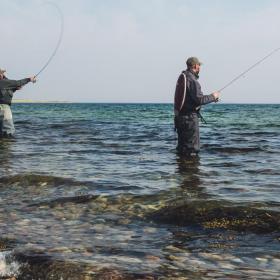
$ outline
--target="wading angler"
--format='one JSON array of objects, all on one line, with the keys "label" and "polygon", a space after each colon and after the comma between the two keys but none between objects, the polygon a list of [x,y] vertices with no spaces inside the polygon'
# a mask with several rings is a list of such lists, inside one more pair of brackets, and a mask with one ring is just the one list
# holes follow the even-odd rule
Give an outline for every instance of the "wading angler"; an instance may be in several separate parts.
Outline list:
[{"label": "wading angler", "polygon": [[219,92],[214,92],[209,95],[203,95],[200,84],[198,82],[201,63],[197,57],[191,57],[186,60],[187,69],[180,74],[176,86],[174,106],[175,118],[175,126],[178,136],[178,142],[177,149],[179,153],[187,156],[190,155],[195,155],[199,152],[200,148],[199,123],[200,111],[201,106],[213,102],[217,102],[219,97]]},{"label": "wading angler", "polygon": [[14,134],[15,130],[13,122],[12,114],[11,109],[11,105],[14,92],[20,89],[25,85],[30,82],[36,83],[36,79],[34,76],[20,80],[12,80],[8,79],[5,75],[5,70],[0,69],[0,137],[12,137]]}]

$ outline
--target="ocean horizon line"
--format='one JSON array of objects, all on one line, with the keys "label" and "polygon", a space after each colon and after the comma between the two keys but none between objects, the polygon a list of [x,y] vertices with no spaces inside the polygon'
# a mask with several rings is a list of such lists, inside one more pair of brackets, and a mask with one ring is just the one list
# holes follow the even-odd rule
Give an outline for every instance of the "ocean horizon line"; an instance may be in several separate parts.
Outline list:
[{"label": "ocean horizon line", "polygon": [[[124,104],[122,105],[128,104],[126,105],[135,104],[154,104],[165,105],[163,104],[169,105],[173,105],[173,103],[171,102],[119,102],[111,101],[101,102],[84,101],[80,102],[76,101],[57,101],[51,100],[53,101],[41,100],[14,100],[13,103],[16,104]],[[221,102],[214,105],[280,105],[280,101],[279,103],[273,103],[249,102]]]}]

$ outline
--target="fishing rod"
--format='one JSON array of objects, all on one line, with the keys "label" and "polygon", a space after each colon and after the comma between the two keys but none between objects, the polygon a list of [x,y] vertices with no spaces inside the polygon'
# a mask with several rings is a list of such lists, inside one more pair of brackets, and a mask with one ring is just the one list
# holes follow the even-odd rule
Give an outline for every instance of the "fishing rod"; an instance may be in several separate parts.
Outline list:
[{"label": "fishing rod", "polygon": [[275,53],[280,50],[280,47],[274,50],[258,61],[247,69],[232,80],[229,82],[219,90],[217,91],[219,92],[223,91],[225,89],[242,77],[247,73],[257,66],[258,65],[260,64],[265,60],[271,56]]},{"label": "fishing rod", "polygon": [[60,32],[58,40],[55,48],[51,55],[47,61],[43,66],[38,72],[35,76],[36,79],[48,66],[55,56],[61,44],[64,32],[64,19],[63,14],[61,10],[55,3],[51,2],[47,2],[44,4],[48,4],[51,5],[56,8],[60,17],[60,23],[61,21],[60,28]]},{"label": "fishing rod", "polygon": [[[61,10],[55,3],[51,2],[45,2],[45,4],[47,4],[51,5],[56,8],[60,17],[61,23],[60,28],[60,32],[59,36],[58,41],[54,50],[51,55],[47,61],[44,65],[34,77],[35,77],[35,79],[44,71],[53,59],[55,56],[61,44],[64,32],[64,19],[63,14]],[[19,88],[15,87],[12,87],[8,89],[12,89],[15,90]],[[8,79],[6,78],[8,77],[4,76],[5,79]],[[37,80],[33,81],[36,82],[36,81]],[[5,70],[4,73],[6,72]],[[6,89],[8,88],[3,88]]]}]

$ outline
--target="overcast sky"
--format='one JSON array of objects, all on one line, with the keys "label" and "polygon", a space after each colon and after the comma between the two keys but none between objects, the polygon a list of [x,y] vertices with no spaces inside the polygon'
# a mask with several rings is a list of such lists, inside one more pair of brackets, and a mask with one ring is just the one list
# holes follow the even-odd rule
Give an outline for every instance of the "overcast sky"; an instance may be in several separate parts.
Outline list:
[{"label": "overcast sky", "polygon": [[[49,66],[39,77],[38,83],[34,85],[27,85],[22,91],[18,92],[16,98],[23,99],[92,102],[173,102],[174,89],[178,75],[185,67],[185,59],[190,56],[198,56],[204,64],[201,70],[200,81],[205,95],[222,87],[229,81],[270,52],[280,46],[280,1],[266,0],[102,0],[56,0],[55,2],[63,12],[65,29],[62,44],[56,56]],[[34,74],[39,71],[51,54],[56,44],[60,30],[60,19],[57,11],[53,6],[44,4],[43,0],[0,0],[1,36],[0,43],[1,51],[0,68],[7,69],[9,78],[18,79]],[[280,69],[280,51],[279,51],[222,93],[222,101],[234,103],[280,103],[279,77]]]}]

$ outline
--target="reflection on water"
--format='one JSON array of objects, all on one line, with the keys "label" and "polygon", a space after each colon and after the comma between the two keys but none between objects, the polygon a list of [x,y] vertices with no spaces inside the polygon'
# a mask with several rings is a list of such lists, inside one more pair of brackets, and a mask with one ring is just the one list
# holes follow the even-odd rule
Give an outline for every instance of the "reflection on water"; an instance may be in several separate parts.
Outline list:
[{"label": "reflection on water", "polygon": [[182,180],[182,184],[179,184],[181,188],[189,190],[189,191],[194,190],[199,190],[201,182],[200,173],[200,160],[199,156],[190,157],[178,156],[176,157],[178,167],[176,171],[180,176]]},{"label": "reflection on water", "polygon": [[9,174],[11,170],[13,157],[11,151],[14,140],[8,139],[0,138],[0,159],[1,171],[0,175],[2,175]]}]

